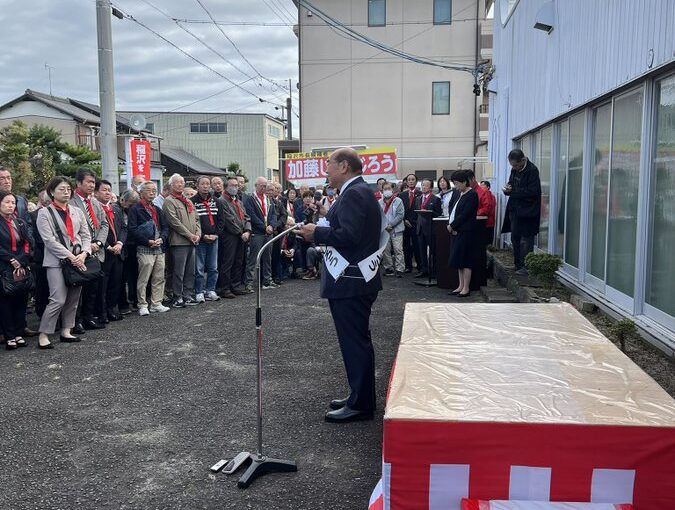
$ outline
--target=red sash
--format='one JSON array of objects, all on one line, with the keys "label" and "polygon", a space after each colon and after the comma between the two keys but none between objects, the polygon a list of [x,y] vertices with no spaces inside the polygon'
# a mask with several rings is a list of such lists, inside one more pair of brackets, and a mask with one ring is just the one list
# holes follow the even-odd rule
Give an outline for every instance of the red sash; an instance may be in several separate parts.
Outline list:
[{"label": "red sash", "polygon": [[384,211],[385,216],[393,203],[395,197],[392,196],[392,197],[388,203],[385,199],[384,204],[385,202]]},{"label": "red sash", "polygon": [[151,214],[153,221],[155,224],[158,230],[160,229],[159,221],[157,212],[153,204],[149,203],[142,199],[141,201],[140,201],[144,208]]},{"label": "red sash", "polygon": [[66,204],[65,208],[61,208],[56,202],[52,202],[52,205],[58,210],[65,212],[65,222],[68,235],[71,243],[75,244],[76,240],[74,230],[74,228],[70,214],[68,205]]},{"label": "red sash", "polygon": [[111,206],[102,204],[103,209],[106,214],[111,231],[112,231],[115,243],[117,243],[118,238],[117,235],[115,225],[115,218],[114,213]]},{"label": "red sash", "polygon": [[215,225],[215,220],[212,213],[210,205],[210,200],[208,199],[202,199],[202,201],[207,211],[210,225],[213,226]]},{"label": "red sash", "polygon": [[242,209],[239,201],[234,197],[233,197],[228,193],[225,194],[225,195],[229,201],[235,205],[238,211],[239,216],[242,221],[244,220],[245,216],[243,209]]},{"label": "red sash", "polygon": [[192,213],[194,209],[194,206],[192,202],[179,193],[173,193],[170,195],[184,204],[188,212],[188,213]]}]

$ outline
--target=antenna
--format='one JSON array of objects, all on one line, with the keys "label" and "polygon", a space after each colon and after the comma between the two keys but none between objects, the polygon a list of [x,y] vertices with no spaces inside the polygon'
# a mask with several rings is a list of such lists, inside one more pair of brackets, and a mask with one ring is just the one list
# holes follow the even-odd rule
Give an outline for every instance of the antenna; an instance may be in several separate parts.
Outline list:
[{"label": "antenna", "polygon": [[147,124],[146,120],[144,116],[140,114],[134,113],[129,117],[130,124],[133,129],[139,132],[145,128]]},{"label": "antenna", "polygon": [[52,96],[52,80],[51,73],[52,69],[56,69],[46,63],[43,65],[48,72],[49,84],[49,95]]}]

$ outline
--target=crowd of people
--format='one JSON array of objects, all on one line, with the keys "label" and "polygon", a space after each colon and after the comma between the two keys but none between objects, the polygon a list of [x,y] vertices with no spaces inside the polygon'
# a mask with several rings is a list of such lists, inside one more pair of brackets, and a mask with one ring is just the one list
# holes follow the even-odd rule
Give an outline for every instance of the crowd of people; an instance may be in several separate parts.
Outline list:
[{"label": "crowd of people", "polygon": [[[339,198],[339,191],[330,187],[291,187],[283,192],[281,185],[259,176],[249,194],[244,176],[199,177],[189,189],[181,175],[173,174],[159,193],[155,182],[135,178],[130,189],[115,197],[111,183],[100,179],[88,168],[78,170],[74,184],[66,177],[54,177],[38,195],[37,205],[13,193],[11,173],[0,166],[0,278],[0,332],[8,350],[26,346],[25,337],[37,335],[39,349],[54,348],[50,338],[58,329],[60,342],[78,342],[86,330],[101,329],[133,312],[143,316],[213,301],[236,298],[254,293],[256,261],[264,244],[279,233],[299,223],[320,223]],[[438,261],[457,270],[459,286],[449,293],[458,297],[468,296],[472,270],[481,259],[476,254],[494,241],[496,202],[488,181],[477,182],[472,170],[457,170],[449,178],[441,177],[434,193],[434,181],[410,174],[401,181],[379,180],[375,191],[390,237],[382,259],[383,276],[400,277],[416,268],[415,279],[436,275],[436,261],[426,255],[434,249],[433,217],[447,217],[447,232],[454,238],[449,261]],[[321,274],[324,246],[292,233],[279,240],[259,258],[262,290],[275,289],[288,278],[317,279]],[[536,168],[521,154],[512,163],[516,176],[503,191],[514,203],[506,212],[517,235],[531,244],[530,211],[515,201],[533,199],[519,196],[538,179]],[[64,278],[64,263],[85,272],[93,259],[97,259],[96,277],[80,285],[70,285]],[[40,320],[37,332],[26,327],[26,311],[29,301]],[[519,246],[514,255],[520,265],[528,248]]]}]

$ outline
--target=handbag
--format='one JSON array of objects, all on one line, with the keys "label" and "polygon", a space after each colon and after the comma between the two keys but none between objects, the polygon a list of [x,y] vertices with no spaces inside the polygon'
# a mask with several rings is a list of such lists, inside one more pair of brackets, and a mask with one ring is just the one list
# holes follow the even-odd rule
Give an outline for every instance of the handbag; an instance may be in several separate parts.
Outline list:
[{"label": "handbag", "polygon": [[24,278],[18,280],[14,278],[13,270],[5,271],[0,278],[3,293],[7,296],[14,296],[28,293],[34,290],[36,285],[35,282],[35,278],[33,274],[30,270],[30,268],[25,268],[26,272]]},{"label": "handbag", "polygon": [[[74,266],[69,259],[61,259],[60,262],[66,287],[76,287],[84,285],[102,276],[103,273],[99,259],[90,255],[89,254],[85,260],[86,271],[83,271]],[[48,208],[56,227],[56,232],[62,245],[67,248],[63,234],[52,209]],[[76,245],[72,253],[76,255],[80,253],[75,253],[80,246]]]}]

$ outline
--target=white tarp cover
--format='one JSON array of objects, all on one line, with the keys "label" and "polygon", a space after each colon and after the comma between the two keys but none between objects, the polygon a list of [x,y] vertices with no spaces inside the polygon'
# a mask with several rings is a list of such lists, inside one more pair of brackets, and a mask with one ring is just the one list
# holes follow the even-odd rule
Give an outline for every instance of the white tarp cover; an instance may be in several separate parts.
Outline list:
[{"label": "white tarp cover", "polygon": [[449,304],[409,303],[406,308],[404,325],[386,407],[385,420],[577,424],[591,424],[675,427],[675,402],[670,396],[569,304]]}]

